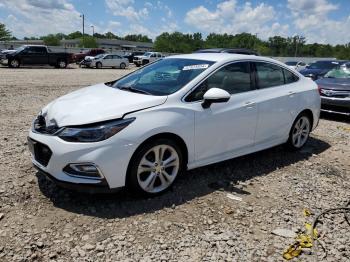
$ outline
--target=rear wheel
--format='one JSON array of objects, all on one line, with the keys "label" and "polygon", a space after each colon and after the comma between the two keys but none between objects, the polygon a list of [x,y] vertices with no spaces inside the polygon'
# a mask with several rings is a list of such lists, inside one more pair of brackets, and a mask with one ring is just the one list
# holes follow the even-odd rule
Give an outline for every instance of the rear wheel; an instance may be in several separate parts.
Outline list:
[{"label": "rear wheel", "polygon": [[97,62],[96,64],[96,68],[101,69],[102,67],[102,63],[101,62]]},{"label": "rear wheel", "polygon": [[145,65],[149,63],[149,61],[147,60],[143,60],[142,63],[142,65]]},{"label": "rear wheel", "polygon": [[14,68],[19,68],[20,67],[20,63],[19,60],[15,59],[14,59],[10,61],[9,62],[9,67]]},{"label": "rear wheel", "polygon": [[311,121],[308,115],[306,114],[300,114],[294,122],[290,131],[289,138],[287,142],[288,149],[297,150],[303,147],[306,143],[309,137],[309,136],[311,129]]},{"label": "rear wheel", "polygon": [[125,69],[126,68],[126,64],[125,63],[121,63],[120,66],[121,69]]},{"label": "rear wheel", "polygon": [[64,60],[59,60],[57,63],[58,68],[59,68],[63,69],[67,67],[67,62]]},{"label": "rear wheel", "polygon": [[150,143],[145,144],[137,151],[131,161],[128,176],[128,185],[136,192],[147,195],[154,195],[162,193],[166,191],[171,187],[178,175],[182,170],[183,160],[183,156],[180,148],[172,141],[168,139],[158,139]]}]

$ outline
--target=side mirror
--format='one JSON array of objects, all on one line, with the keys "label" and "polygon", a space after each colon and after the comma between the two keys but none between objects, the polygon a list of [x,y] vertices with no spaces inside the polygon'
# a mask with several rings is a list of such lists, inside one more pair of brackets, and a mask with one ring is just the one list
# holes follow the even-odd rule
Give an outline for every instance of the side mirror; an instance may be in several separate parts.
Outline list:
[{"label": "side mirror", "polygon": [[202,103],[202,107],[205,108],[209,108],[212,103],[222,103],[227,102],[230,98],[231,97],[229,93],[226,91],[222,89],[216,88],[211,88],[205,93],[203,97],[204,101]]}]

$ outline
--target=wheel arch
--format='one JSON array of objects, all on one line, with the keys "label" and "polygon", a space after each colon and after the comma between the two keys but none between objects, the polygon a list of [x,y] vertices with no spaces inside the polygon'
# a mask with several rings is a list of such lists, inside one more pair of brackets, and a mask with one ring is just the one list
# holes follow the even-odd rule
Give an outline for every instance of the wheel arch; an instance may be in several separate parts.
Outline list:
[{"label": "wheel arch", "polygon": [[150,142],[156,139],[168,139],[173,141],[177,144],[178,144],[180,148],[183,155],[184,160],[183,163],[183,168],[185,169],[187,168],[188,158],[188,148],[184,140],[178,135],[174,133],[168,132],[162,132],[164,133],[159,133],[151,136],[149,137],[140,144],[135,150],[132,155],[128,164],[127,171],[128,174],[130,172],[131,164],[132,163],[134,159],[136,154],[141,147]]},{"label": "wheel arch", "polygon": [[311,122],[311,129],[312,129],[314,122],[314,117],[313,113],[311,109],[305,109],[303,110],[295,117],[294,122],[300,115],[304,114],[308,116]]}]

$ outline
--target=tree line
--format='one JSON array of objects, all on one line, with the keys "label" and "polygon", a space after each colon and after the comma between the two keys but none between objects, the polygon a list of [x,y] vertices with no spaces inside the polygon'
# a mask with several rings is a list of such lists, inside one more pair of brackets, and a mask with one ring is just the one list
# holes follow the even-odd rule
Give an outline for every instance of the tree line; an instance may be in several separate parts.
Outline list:
[{"label": "tree line", "polygon": [[[286,37],[278,36],[269,37],[267,40],[262,40],[255,35],[250,33],[230,34],[221,34],[211,33],[204,38],[201,33],[186,34],[179,32],[168,33],[164,32],[155,38],[154,43],[154,51],[173,53],[188,53],[205,48],[245,48],[255,50],[265,56],[287,56],[294,57],[298,56],[309,57],[335,57],[339,59],[350,59],[350,43],[334,45],[317,43],[307,44],[305,37],[301,36]],[[24,40],[43,40],[46,45],[53,46],[59,46],[62,39],[80,39],[79,46],[83,47],[92,48],[99,47],[95,39],[118,39],[132,41],[152,43],[152,39],[145,35],[139,34],[132,34],[122,37],[109,32],[103,34],[97,33],[93,35],[83,34],[79,31],[68,34],[59,33],[38,37],[24,37]],[[15,40],[10,31],[6,29],[5,25],[0,23],[0,40]]]}]

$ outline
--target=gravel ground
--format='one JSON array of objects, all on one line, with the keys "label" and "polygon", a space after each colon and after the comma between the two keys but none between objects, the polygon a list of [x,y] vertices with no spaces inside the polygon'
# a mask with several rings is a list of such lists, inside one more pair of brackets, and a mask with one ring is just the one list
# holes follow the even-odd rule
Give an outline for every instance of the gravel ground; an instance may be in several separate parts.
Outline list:
[{"label": "gravel ground", "polygon": [[[112,80],[130,71],[114,69],[97,70],[72,68],[63,70],[22,68],[18,69],[0,68],[0,139],[1,143],[0,156],[0,261],[228,261],[283,261],[282,253],[295,240],[271,234],[274,229],[281,228],[295,231],[304,229],[304,223],[313,219],[320,212],[329,208],[344,206],[350,199],[350,127],[348,119],[329,116],[322,119],[305,148],[300,152],[287,152],[280,146],[261,152],[190,171],[179,178],[173,190],[161,196],[148,199],[135,198],[125,190],[113,195],[87,195],[61,189],[37,174],[31,163],[26,141],[27,131],[32,120],[42,107],[53,99],[66,93],[87,85]],[[324,216],[318,228],[326,253],[319,247],[306,250],[296,261],[350,261],[350,227],[342,214]],[[311,209],[311,217],[303,216],[303,208]],[[228,198],[227,193],[240,197],[241,201]]]}]

